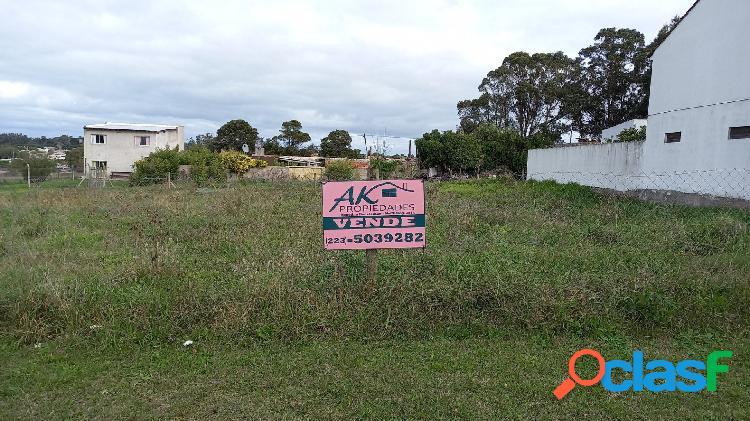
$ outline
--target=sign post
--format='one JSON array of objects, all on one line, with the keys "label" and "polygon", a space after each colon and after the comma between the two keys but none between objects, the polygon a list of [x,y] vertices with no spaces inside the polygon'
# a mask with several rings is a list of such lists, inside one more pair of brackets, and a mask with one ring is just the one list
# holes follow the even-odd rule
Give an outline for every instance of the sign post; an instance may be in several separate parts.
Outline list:
[{"label": "sign post", "polygon": [[[367,276],[367,281],[370,289],[374,291],[377,281],[377,249],[366,249],[365,252],[365,256]],[[379,180],[379,168],[373,168],[371,164],[368,167],[368,180]]]},{"label": "sign post", "polygon": [[[323,184],[323,221],[324,247],[328,250],[365,250],[365,256],[368,282],[374,287],[377,270],[377,249],[424,248],[426,245],[424,185],[422,180],[375,180],[364,181],[327,182]],[[371,173],[372,178],[378,177]]]}]

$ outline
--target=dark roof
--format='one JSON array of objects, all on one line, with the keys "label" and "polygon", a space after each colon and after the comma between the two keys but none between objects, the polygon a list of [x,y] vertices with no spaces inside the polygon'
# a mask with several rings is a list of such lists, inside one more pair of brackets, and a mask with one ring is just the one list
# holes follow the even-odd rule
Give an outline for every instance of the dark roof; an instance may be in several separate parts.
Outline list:
[{"label": "dark roof", "polygon": [[674,31],[684,20],[695,8],[701,0],[696,0],[693,4],[688,10],[680,19],[669,32],[667,35],[658,46],[654,49],[652,55],[651,53],[651,57],[671,35]]}]

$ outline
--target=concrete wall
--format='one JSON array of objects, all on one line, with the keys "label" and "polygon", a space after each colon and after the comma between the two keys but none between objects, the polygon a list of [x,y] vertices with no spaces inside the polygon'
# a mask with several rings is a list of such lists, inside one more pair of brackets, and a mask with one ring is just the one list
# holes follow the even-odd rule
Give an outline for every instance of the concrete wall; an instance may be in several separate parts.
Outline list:
[{"label": "concrete wall", "polygon": [[324,168],[320,167],[294,166],[274,166],[262,168],[253,168],[249,170],[242,177],[246,179],[277,181],[291,180],[312,181],[317,181],[321,179],[324,173]]},{"label": "concrete wall", "polygon": [[530,150],[528,155],[527,178],[537,180],[554,180],[560,182],[575,182],[591,186],[619,190],[627,190],[623,184],[624,179],[640,173],[643,153],[643,143],[639,142],[592,144],[577,146]]},{"label": "concrete wall", "polygon": [[640,171],[643,148],[643,142],[626,142],[622,143],[592,144],[577,146],[530,150],[527,172],[531,174],[536,173],[572,171],[603,172],[621,174],[628,174]]},{"label": "concrete wall", "polygon": [[[168,130],[157,132],[118,130],[84,129],[84,159],[86,165],[91,166],[92,161],[106,161],[108,172],[132,172],[134,162],[148,155],[157,149],[173,148],[177,145],[181,151],[184,147],[184,128],[179,126],[177,130]],[[150,136],[150,143],[147,147],[138,145],[134,139],[138,136]],[[93,144],[93,136],[97,134],[106,135],[106,144]]]},{"label": "concrete wall", "polygon": [[[750,200],[750,170],[747,166],[702,168],[698,167],[681,167],[679,163],[681,153],[667,154],[668,159],[654,159],[655,155],[649,155],[648,142],[631,142],[627,143],[593,144],[569,147],[529,150],[527,178],[531,180],[552,180],[562,183],[574,183],[624,192],[648,190],[673,191],[687,193]],[[722,156],[724,161],[733,162],[729,156]],[[658,165],[649,166],[649,160]],[[700,160],[700,156],[690,158]],[[675,144],[666,144],[671,147]]]}]

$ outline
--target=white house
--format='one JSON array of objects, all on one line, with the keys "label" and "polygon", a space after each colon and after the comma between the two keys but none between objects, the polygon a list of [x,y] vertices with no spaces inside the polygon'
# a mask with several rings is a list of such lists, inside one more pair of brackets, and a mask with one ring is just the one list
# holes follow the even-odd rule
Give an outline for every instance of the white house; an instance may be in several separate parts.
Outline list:
[{"label": "white house", "polygon": [[133,171],[133,164],[158,149],[173,148],[177,146],[180,150],[184,149],[184,127],[175,125],[134,124],[129,123],[104,123],[84,126],[84,155],[85,169],[105,169],[107,174],[116,173],[129,173]]},{"label": "white house", "polygon": [[652,55],[653,66],[646,142],[641,143],[589,145],[528,151],[528,179],[551,179],[619,190],[669,190],[745,199],[750,200],[750,76],[750,38],[747,33],[747,22],[750,17],[750,0],[698,0]]},{"label": "white house", "polygon": [[647,119],[633,119],[620,124],[609,128],[602,131],[601,139],[605,142],[616,140],[618,135],[622,132],[629,129],[639,129],[643,127],[647,126]]}]

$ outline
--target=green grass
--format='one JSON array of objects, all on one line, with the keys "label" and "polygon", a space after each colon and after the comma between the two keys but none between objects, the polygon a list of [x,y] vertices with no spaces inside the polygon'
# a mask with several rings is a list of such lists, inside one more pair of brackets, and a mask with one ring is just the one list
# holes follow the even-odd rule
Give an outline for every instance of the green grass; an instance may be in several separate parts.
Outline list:
[{"label": "green grass", "polygon": [[[125,347],[115,350],[95,342],[71,347],[67,342],[44,343],[41,348],[5,346],[0,351],[5,365],[0,378],[0,416],[6,419],[73,418],[235,418],[256,419],[279,418],[368,418],[566,419],[584,415],[597,419],[746,419],[750,414],[746,403],[750,397],[748,342],[718,340],[712,337],[679,337],[672,341],[615,339],[591,340],[523,336],[513,337],[366,342],[318,340],[289,344],[269,343],[243,347],[211,342],[199,343],[189,349],[175,343],[146,347]],[[564,377],[568,357],[577,349],[594,345],[608,358],[629,358],[633,349],[642,349],[648,359],[704,358],[717,346],[736,350],[729,373],[721,375],[716,393],[639,393],[609,394],[600,387],[578,387],[559,403],[550,392]],[[579,364],[581,376],[590,376],[587,366]]]},{"label": "green grass", "polygon": [[[200,417],[212,415],[242,417],[487,417],[550,418],[572,415],[711,418],[748,417],[741,409],[748,396],[748,329],[750,318],[750,212],[657,205],[599,196],[586,187],[491,181],[427,184],[427,250],[379,251],[379,281],[374,289],[364,282],[363,252],[327,252],[322,249],[320,186],[302,183],[249,183],[223,189],[77,188],[0,189],[0,350],[10,369],[0,372],[0,417]],[[718,394],[606,394],[601,388],[577,389],[569,400],[555,403],[550,391],[564,378],[566,358],[583,346],[598,346],[608,358],[624,358],[635,348],[645,349],[648,358],[702,358],[719,347],[736,351]],[[180,347],[185,338],[198,342],[194,353]]]}]

